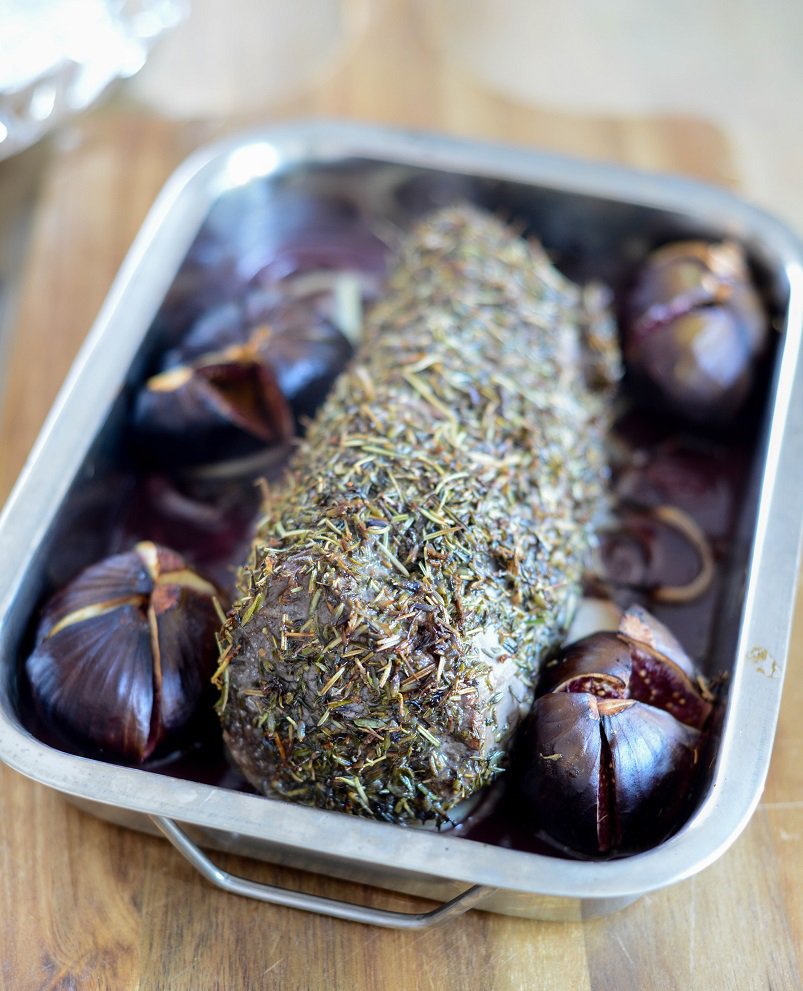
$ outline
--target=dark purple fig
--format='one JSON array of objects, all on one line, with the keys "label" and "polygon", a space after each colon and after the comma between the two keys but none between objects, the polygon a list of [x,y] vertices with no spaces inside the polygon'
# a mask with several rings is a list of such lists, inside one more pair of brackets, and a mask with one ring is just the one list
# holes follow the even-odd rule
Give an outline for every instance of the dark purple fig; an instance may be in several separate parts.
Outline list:
[{"label": "dark purple fig", "polygon": [[255,284],[266,285],[298,275],[320,270],[351,271],[380,281],[385,275],[389,250],[387,245],[366,222],[353,202],[331,196],[291,196],[284,196],[281,208],[270,213],[257,250],[242,257],[238,266],[240,271],[252,278]]},{"label": "dark purple fig", "polygon": [[696,439],[671,437],[662,441],[655,438],[649,439],[628,452],[627,463],[618,473],[615,486],[616,495],[627,504],[644,509],[670,505],[688,515],[711,541],[726,538],[733,530],[738,491],[743,484],[747,466],[747,451],[752,449],[749,444],[730,444],[702,443]]},{"label": "dark purple fig", "polygon": [[41,717],[58,732],[90,749],[130,763],[140,764],[157,749],[180,739],[208,691],[218,654],[215,635],[219,622],[215,587],[190,568],[179,554],[146,541],[127,553],[113,556],[86,568],[48,601],[37,631],[35,647],[25,666],[34,704]]},{"label": "dark purple fig", "polygon": [[678,603],[692,601],[707,591],[714,577],[714,558],[708,539],[690,516],[675,506],[661,505],[644,510],[622,509],[618,515],[618,525],[600,533],[599,555],[605,577],[614,587],[645,591],[654,601]]},{"label": "dark purple fig", "polygon": [[132,422],[140,445],[147,461],[176,467],[212,463],[241,457],[262,449],[286,444],[294,434],[292,414],[273,373],[254,353],[250,346],[234,346],[208,355],[190,364],[174,368],[148,379],[136,398]]},{"label": "dark purple fig", "polygon": [[603,804],[608,813],[600,837],[600,850],[640,850],[660,842],[679,825],[680,818],[686,809],[701,751],[702,733],[673,718],[669,712],[631,700],[601,701],[598,706],[601,716],[600,729],[608,770],[601,782],[609,794]]},{"label": "dark purple fig", "polygon": [[640,605],[631,605],[620,618],[617,631],[631,641],[636,641],[649,647],[656,653],[664,656],[680,668],[693,681],[696,675],[694,664],[685,649],[670,630]]},{"label": "dark purple fig", "polygon": [[518,783],[519,792],[535,812],[540,828],[563,846],[587,855],[639,850],[659,842],[675,827],[686,803],[699,752],[701,733],[676,721],[670,714],[632,699],[597,698],[594,694],[561,692],[539,696],[520,740],[529,757]]},{"label": "dark purple fig", "polygon": [[[678,719],[700,730],[707,724],[712,706],[708,694],[682,665],[646,642],[636,640],[621,632],[597,632],[566,647],[555,663],[546,666],[537,693],[578,692],[593,694],[600,698],[634,699],[668,711]],[[627,617],[635,614],[629,610],[622,622],[628,624]],[[653,620],[657,629],[662,626]]]},{"label": "dark purple fig", "polygon": [[628,697],[665,711],[684,724],[697,729],[702,729],[707,725],[713,705],[698,684],[693,680],[676,664],[666,656],[653,651],[646,645],[633,641],[631,647],[633,666],[627,692]]},{"label": "dark purple fig", "polygon": [[[679,826],[688,804],[712,708],[710,693],[683,668],[689,660],[670,632],[643,610],[630,610],[622,620],[623,627],[645,635],[646,641],[634,639],[622,632],[599,632],[567,646],[557,661],[547,666],[539,684],[539,694],[524,725],[513,759],[514,789],[538,828],[560,845],[590,856],[639,851],[659,842]],[[657,649],[658,644],[674,655],[674,660]]]},{"label": "dark purple fig", "polygon": [[312,417],[353,354],[352,346],[342,333],[330,323],[323,322],[310,325],[296,333],[288,333],[264,338],[260,348],[261,357],[273,370],[283,392],[297,418]]},{"label": "dark purple fig", "polygon": [[243,484],[240,480],[221,487],[215,498],[200,499],[164,476],[150,475],[138,479],[117,519],[109,550],[113,554],[143,540],[171,546],[223,590],[233,590],[237,567],[247,558],[254,523],[259,509],[260,493],[257,485]]},{"label": "dark purple fig", "polygon": [[[289,407],[298,428],[314,413],[351,357],[361,333],[363,306],[377,297],[385,277],[387,246],[367,228],[353,202],[329,196],[301,197],[288,194],[281,208],[262,212],[249,223],[251,248],[237,259],[238,274],[249,283],[237,293],[222,296],[220,305],[206,308],[183,335],[169,334],[172,345],[162,358],[162,373],[149,380],[136,402],[135,425],[159,463],[210,464],[220,459],[213,453],[222,437],[232,459],[255,450],[253,441],[264,440],[266,424],[275,433],[288,418],[280,415],[280,396]],[[262,233],[253,239],[254,222]]]},{"label": "dark purple fig", "polygon": [[523,801],[536,812],[540,828],[566,846],[581,852],[600,852],[608,847],[600,845],[600,837],[607,838],[609,829],[602,738],[597,700],[592,694],[560,693],[543,695],[537,699],[518,742],[519,754],[526,751],[526,764],[517,776],[516,787]]},{"label": "dark purple fig", "polygon": [[378,236],[356,202],[338,190],[314,192],[274,188],[272,184],[250,183],[223,197],[214,205],[168,293],[156,319],[160,334],[173,348],[197,318],[228,301],[239,300],[254,287],[282,285],[282,290],[309,273],[351,272],[359,278],[368,299],[376,295],[385,276],[389,246]]},{"label": "dark purple fig", "polygon": [[539,694],[550,692],[587,692],[602,697],[624,698],[632,671],[630,645],[615,634],[595,633],[565,647],[559,658],[545,665],[538,683]]},{"label": "dark purple fig", "polygon": [[330,291],[319,290],[294,297],[286,286],[279,290],[252,290],[240,301],[215,308],[199,319],[176,348],[165,355],[165,367],[194,362],[208,354],[233,345],[246,345],[260,362],[269,367],[275,376],[281,391],[297,418],[313,415],[333,383],[353,355],[353,346],[338,324],[345,315],[336,313],[338,296],[333,287]]},{"label": "dark purple fig", "polygon": [[710,243],[687,241],[670,244],[650,254],[639,271],[622,307],[625,363],[645,397],[691,420],[726,419],[744,403],[752,384],[756,359],[766,346],[769,324],[760,299],[753,285],[743,250],[734,242]]}]

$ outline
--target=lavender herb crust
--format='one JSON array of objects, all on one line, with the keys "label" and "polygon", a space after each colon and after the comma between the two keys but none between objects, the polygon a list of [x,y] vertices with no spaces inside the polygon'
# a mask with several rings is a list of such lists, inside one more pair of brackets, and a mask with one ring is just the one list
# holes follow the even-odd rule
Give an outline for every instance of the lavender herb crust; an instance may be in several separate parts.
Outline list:
[{"label": "lavender herb crust", "polygon": [[573,611],[606,481],[603,438],[620,361],[611,324],[592,292],[581,290],[555,271],[538,245],[529,244],[494,218],[470,207],[452,207],[425,220],[406,240],[386,296],[367,317],[364,343],[315,418],[281,485],[268,491],[251,558],[239,575],[239,598],[222,629],[219,709],[227,748],[249,781],[264,794],[395,822],[448,821],[450,809],[492,781],[504,765],[505,746],[531,701],[538,665],[559,647]]}]

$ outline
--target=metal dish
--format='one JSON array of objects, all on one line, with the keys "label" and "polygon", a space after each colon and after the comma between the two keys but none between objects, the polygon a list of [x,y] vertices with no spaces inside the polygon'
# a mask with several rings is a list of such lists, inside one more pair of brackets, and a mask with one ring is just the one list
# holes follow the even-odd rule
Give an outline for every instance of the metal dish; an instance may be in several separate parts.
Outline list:
[{"label": "metal dish", "polygon": [[[803,369],[799,360],[803,312],[803,253],[795,237],[781,224],[723,191],[688,181],[502,147],[332,123],[307,123],[239,137],[195,154],[170,180],[143,227],[69,376],[0,520],[0,555],[5,565],[0,581],[0,757],[12,768],[67,795],[78,805],[111,821],[147,831],[161,830],[213,883],[238,893],[357,921],[408,928],[431,924],[470,907],[540,919],[580,919],[616,910],[647,892],[687,878],[720,856],[744,827],[758,802],[767,772],[780,702],[797,573],[803,504],[787,496],[796,486],[803,457]],[[781,334],[749,491],[745,496],[719,608],[708,671],[729,671],[729,690],[709,780],[692,819],[675,836],[649,852],[607,863],[571,861],[292,805],[203,783],[74,756],[43,743],[26,728],[18,707],[18,664],[35,609],[47,591],[102,553],[103,526],[98,497],[118,464],[126,389],[141,379],[148,355],[160,344],[160,315],[171,302],[187,253],[220,225],[230,225],[247,257],[248,217],[279,207],[287,193],[336,191],[389,225],[414,206],[423,186],[430,201],[459,195],[494,207],[529,224],[577,277],[593,275],[616,283],[627,263],[658,241],[680,236],[734,237],[745,245]],[[221,872],[198,847],[226,850],[448,902],[446,906],[424,915],[386,912],[255,884]],[[93,526],[70,538],[85,513],[92,512]]]}]

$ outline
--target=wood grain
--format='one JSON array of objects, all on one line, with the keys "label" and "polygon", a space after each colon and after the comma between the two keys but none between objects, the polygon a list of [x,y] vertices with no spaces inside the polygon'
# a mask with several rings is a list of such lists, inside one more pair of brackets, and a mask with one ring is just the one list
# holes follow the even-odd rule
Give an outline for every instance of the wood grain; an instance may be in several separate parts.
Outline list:
[{"label": "wood grain", "polygon": [[[0,767],[0,979],[5,989],[155,989],[280,988],[284,991],[345,988],[570,989],[577,991],[796,988],[803,984],[803,725],[803,599],[799,598],[783,707],[769,780],[761,808],[731,850],[704,873],[665,891],[653,893],[617,915],[587,923],[546,924],[474,912],[435,932],[410,933],[377,930],[238,899],[208,887],[162,840],[119,829],[80,813],[53,792]],[[134,234],[165,178],[194,146],[256,118],[234,115],[225,121],[175,122],[160,118],[125,91],[104,108],[79,120],[51,141],[24,270],[0,420],[0,495],[8,492],[79,344],[89,327]],[[588,119],[564,116],[496,97],[435,55],[404,2],[377,3],[364,34],[336,73],[263,112],[263,120],[316,114],[347,117],[497,139],[731,182],[738,171],[720,134],[700,121]],[[223,866],[271,882],[408,910],[413,903],[403,897],[223,856]]]}]

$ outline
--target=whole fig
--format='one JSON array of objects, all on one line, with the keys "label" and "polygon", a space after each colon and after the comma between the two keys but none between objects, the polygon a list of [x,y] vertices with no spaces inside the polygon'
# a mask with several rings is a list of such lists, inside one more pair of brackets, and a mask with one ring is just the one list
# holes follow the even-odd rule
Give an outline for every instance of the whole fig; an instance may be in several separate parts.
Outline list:
[{"label": "whole fig", "polygon": [[736,242],[709,243],[698,241],[682,241],[666,245],[647,256],[624,300],[622,326],[625,364],[644,398],[692,421],[725,420],[744,403],[752,386],[757,358],[766,346],[769,328],[767,315],[751,278],[745,254]]},{"label": "whole fig", "polygon": [[82,571],[46,603],[36,634],[36,644],[25,665],[34,704],[41,718],[57,732],[91,753],[100,752],[127,763],[140,764],[160,747],[178,741],[207,693],[218,655],[215,632],[219,624],[215,587],[187,565],[184,559],[173,551],[150,542],[141,542],[128,552],[103,559]]},{"label": "whole fig", "polygon": [[[626,613],[619,632],[598,632],[572,644],[547,669],[517,746],[513,770],[515,791],[537,829],[562,847],[590,856],[635,852],[657,844],[677,828],[688,809],[712,707],[711,694],[690,674],[688,659],[668,630],[643,611]],[[625,630],[645,637],[637,640]]]}]

